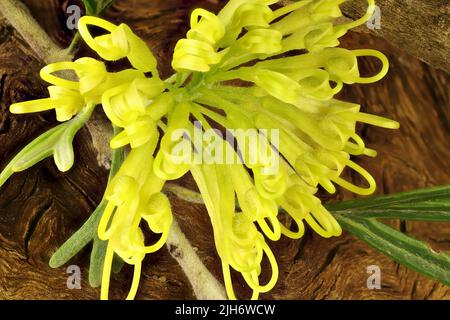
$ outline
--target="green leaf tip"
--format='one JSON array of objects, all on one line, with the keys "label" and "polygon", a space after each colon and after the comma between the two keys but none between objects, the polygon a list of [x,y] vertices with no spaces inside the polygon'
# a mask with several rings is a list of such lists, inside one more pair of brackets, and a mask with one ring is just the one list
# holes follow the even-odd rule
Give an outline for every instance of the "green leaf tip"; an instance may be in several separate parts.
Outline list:
[{"label": "green leaf tip", "polygon": [[61,124],[45,132],[22,149],[9,163],[0,174],[0,188],[15,172],[21,172],[33,166],[39,162],[53,155],[55,163],[60,171],[65,172],[69,170],[73,167],[74,161],[73,140],[76,134],[87,121],[92,113],[94,106],[87,106],[82,112],[70,121]]}]

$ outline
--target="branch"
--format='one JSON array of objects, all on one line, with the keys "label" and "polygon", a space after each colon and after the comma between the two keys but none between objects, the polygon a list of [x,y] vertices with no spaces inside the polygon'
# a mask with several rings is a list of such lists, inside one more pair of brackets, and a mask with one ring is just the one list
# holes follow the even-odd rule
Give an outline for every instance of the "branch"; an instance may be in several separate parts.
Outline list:
[{"label": "branch", "polygon": [[179,264],[187,277],[192,286],[195,296],[200,300],[223,300],[227,299],[224,287],[222,285],[207,269],[198,256],[190,243],[183,233],[175,219],[172,224],[168,239],[166,244],[170,254]]},{"label": "branch", "polygon": [[68,50],[62,49],[56,44],[52,40],[46,32],[41,27],[35,19],[31,15],[29,11],[24,4],[16,0],[0,0],[0,12],[19,33],[35,52],[40,59],[47,64],[54,62],[72,60],[74,56],[70,54]]}]

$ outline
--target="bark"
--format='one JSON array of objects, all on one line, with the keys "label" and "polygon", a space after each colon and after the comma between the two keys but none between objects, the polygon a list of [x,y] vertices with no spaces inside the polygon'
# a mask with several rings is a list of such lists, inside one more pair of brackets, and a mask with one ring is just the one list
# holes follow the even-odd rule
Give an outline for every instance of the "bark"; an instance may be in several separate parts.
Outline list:
[{"label": "bark", "polygon": [[[380,7],[381,21],[380,29],[372,29],[372,32],[384,38],[402,50],[408,52],[431,65],[446,71],[450,73],[450,2],[447,0],[429,0],[425,1],[419,0],[397,1],[399,0],[376,0],[376,4]],[[362,15],[365,10],[365,1],[348,1],[343,6],[343,12],[349,17],[354,19]],[[366,28],[359,28],[363,31],[370,31]]]}]

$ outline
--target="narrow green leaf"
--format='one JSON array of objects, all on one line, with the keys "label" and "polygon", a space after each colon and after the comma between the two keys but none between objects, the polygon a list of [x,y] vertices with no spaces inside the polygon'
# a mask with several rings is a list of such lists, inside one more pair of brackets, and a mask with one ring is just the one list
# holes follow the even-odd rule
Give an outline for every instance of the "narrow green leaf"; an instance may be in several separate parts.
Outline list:
[{"label": "narrow green leaf", "polygon": [[338,203],[327,204],[327,208],[332,212],[350,217],[356,216],[362,218],[378,218],[427,221],[437,221],[450,222],[450,186],[435,187],[437,188],[424,189],[401,193],[391,195],[379,196],[342,202]]},{"label": "narrow green leaf", "polygon": [[40,161],[50,156],[51,156],[54,145],[59,138],[62,133],[67,126],[67,124],[63,124],[49,130],[34,140],[29,144],[11,161],[12,165],[12,170],[15,172],[20,172],[25,170],[31,167]]},{"label": "narrow green leaf", "polygon": [[85,7],[86,14],[89,15],[95,15],[95,14],[97,11],[97,2],[103,2],[100,0],[82,0]]},{"label": "narrow green leaf", "polygon": [[335,215],[342,227],[350,232],[376,249],[382,252],[394,260],[405,265],[418,272],[438,280],[446,285],[450,285],[450,256],[446,253],[436,253],[426,244],[410,237],[374,219],[394,219],[450,222],[450,186],[443,186],[434,188],[417,190],[390,195],[374,197],[343,202],[334,204],[328,204],[327,208]]},{"label": "narrow green leaf", "polygon": [[[103,241],[99,239],[96,231],[93,237],[93,246],[90,258],[89,277],[89,282],[92,287],[99,287],[101,284],[104,263],[108,241]],[[109,176],[109,180],[111,180],[120,168],[120,167],[124,160],[125,156],[122,148],[113,151],[112,156],[111,164],[111,168]],[[124,262],[121,258],[116,255],[114,255],[112,267],[112,271],[116,273],[120,272]],[[114,136],[122,130],[119,127],[113,126]],[[96,229],[97,231],[98,223],[97,221]]]},{"label": "narrow green leaf", "polygon": [[411,207],[402,209],[392,208],[371,209],[361,210],[357,210],[347,213],[342,211],[338,211],[334,212],[340,214],[348,216],[346,217],[356,216],[360,218],[393,219],[419,221],[442,222],[450,222],[450,208],[439,208],[431,210],[426,210],[418,208],[411,209]]},{"label": "narrow green leaf", "polygon": [[59,134],[63,129],[64,125],[60,125],[49,130],[41,135],[30,143],[15,156],[3,170],[0,174],[0,187],[16,172],[22,171],[32,166],[41,160],[51,155],[52,142],[56,140]]},{"label": "narrow green leaf", "polygon": [[72,167],[74,163],[74,152],[73,148],[72,141],[68,135],[63,135],[59,140],[54,147],[53,153],[54,161],[59,171],[64,172],[69,171]]},{"label": "narrow green leaf", "polygon": [[329,206],[333,211],[338,211],[355,208],[369,208],[390,205],[408,204],[415,203],[432,199],[450,199],[450,185],[442,186],[399,193],[389,195],[375,196],[359,199],[329,204]]},{"label": "narrow green leaf", "polygon": [[336,217],[341,225],[347,230],[370,246],[380,251],[395,261],[402,264],[414,270],[437,280],[450,287],[450,255],[444,252],[438,253],[434,251],[427,245],[373,219],[360,219],[337,214]]},{"label": "narrow green leaf", "polygon": [[95,288],[100,286],[102,278],[103,268],[108,242],[100,240],[97,235],[94,235],[92,251],[91,251],[89,271],[89,282],[90,286]]},{"label": "narrow green leaf", "polygon": [[111,4],[115,0],[83,0],[83,3],[85,7],[86,13],[88,15],[92,15],[96,16],[98,15]]},{"label": "narrow green leaf", "polygon": [[53,154],[53,147],[57,138],[56,133],[55,136],[48,139],[39,144],[35,144],[28,152],[21,155],[21,157],[14,159],[14,163],[12,167],[13,172],[21,172],[33,166],[39,162],[49,157]]},{"label": "narrow green leaf", "polygon": [[[93,246],[91,253],[90,259],[89,276],[89,280],[90,286],[95,288],[101,285],[103,270],[104,263],[108,242],[99,239],[97,235],[94,235]],[[124,261],[117,255],[115,254],[113,258],[112,267],[112,273],[119,273],[124,265]]]},{"label": "narrow green leaf", "polygon": [[103,200],[85,223],[84,223],[82,227],[71,236],[52,256],[49,263],[50,267],[54,268],[58,268],[66,263],[74,256],[80,251],[93,239],[96,234],[99,221],[103,212],[106,207],[107,202]]},{"label": "narrow green leaf", "polygon": [[[56,268],[61,266],[66,263],[89,243],[93,240],[93,245],[90,259],[89,282],[92,287],[100,287],[104,261],[106,252],[107,241],[100,240],[97,235],[97,230],[99,222],[107,204],[107,200],[103,199],[100,204],[83,226],[68,239],[52,256],[49,263],[52,268]],[[112,157],[111,168],[109,175],[109,181],[116,174],[124,160],[125,157],[123,148],[113,150]],[[119,272],[124,262],[120,258],[115,256],[113,261],[112,272]],[[114,126],[114,134],[118,133],[120,129]]]},{"label": "narrow green leaf", "polygon": [[93,105],[89,105],[80,112],[76,117],[69,121],[66,129],[62,133],[53,148],[53,154],[55,163],[58,168],[61,172],[66,172],[71,169],[74,163],[74,158],[73,141],[75,136],[78,132],[85,124],[89,119],[93,111],[94,107]]},{"label": "narrow green leaf", "polygon": [[31,142],[15,156],[3,170],[0,174],[0,187],[16,172],[21,172],[31,167],[37,163],[53,155],[58,168],[62,171],[67,171],[73,164],[73,149],[72,145],[75,134],[77,133],[90,117],[95,106],[93,105],[87,105],[76,117],[69,121],[59,125],[47,131]]},{"label": "narrow green leaf", "polygon": [[98,7],[98,14],[100,14],[102,12],[114,2],[114,0],[104,0],[102,1],[101,2],[101,6]]}]

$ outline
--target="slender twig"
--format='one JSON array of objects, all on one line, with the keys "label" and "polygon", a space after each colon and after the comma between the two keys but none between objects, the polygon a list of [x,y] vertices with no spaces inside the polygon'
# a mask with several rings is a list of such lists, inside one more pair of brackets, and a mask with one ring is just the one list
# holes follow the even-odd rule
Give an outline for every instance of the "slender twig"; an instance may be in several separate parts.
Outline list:
[{"label": "slender twig", "polygon": [[35,52],[39,58],[46,63],[50,63],[58,61],[68,60],[72,60],[73,57],[68,50],[62,49],[55,43],[52,40],[48,34],[46,33],[32,16],[24,4],[16,0],[0,0],[0,11],[2,14],[9,22],[21,35]]},{"label": "slender twig", "polygon": [[221,283],[212,275],[199,258],[194,249],[180,228],[177,222],[173,221],[166,244],[169,251],[172,256],[180,265],[191,284],[196,298],[202,300],[226,300],[226,295],[225,290]]}]

